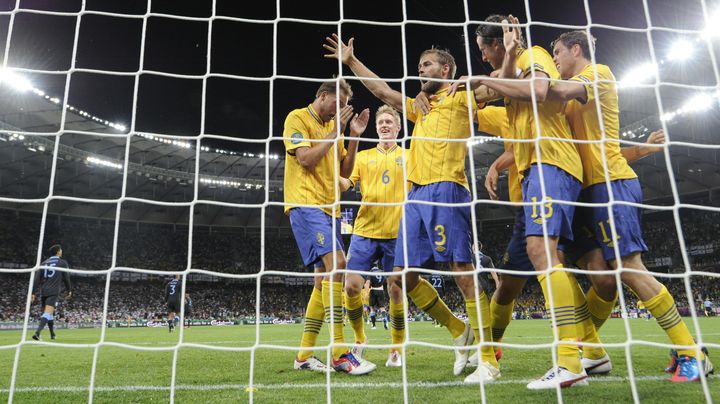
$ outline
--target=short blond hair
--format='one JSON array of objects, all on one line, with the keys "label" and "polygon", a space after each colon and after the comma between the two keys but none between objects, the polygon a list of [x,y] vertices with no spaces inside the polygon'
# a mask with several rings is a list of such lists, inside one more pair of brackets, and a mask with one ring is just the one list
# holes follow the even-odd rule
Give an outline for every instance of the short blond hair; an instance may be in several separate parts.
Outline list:
[{"label": "short blond hair", "polygon": [[400,115],[397,110],[390,106],[386,104],[380,106],[376,112],[376,120],[379,115],[383,114],[387,114],[391,115],[397,124],[400,125],[401,123],[401,119]]},{"label": "short blond hair", "polygon": [[337,79],[335,80],[323,82],[316,92],[316,98],[320,96],[322,92],[326,92],[330,94],[337,94],[337,87],[347,96],[349,101],[352,98],[353,94],[350,84],[344,79]]}]

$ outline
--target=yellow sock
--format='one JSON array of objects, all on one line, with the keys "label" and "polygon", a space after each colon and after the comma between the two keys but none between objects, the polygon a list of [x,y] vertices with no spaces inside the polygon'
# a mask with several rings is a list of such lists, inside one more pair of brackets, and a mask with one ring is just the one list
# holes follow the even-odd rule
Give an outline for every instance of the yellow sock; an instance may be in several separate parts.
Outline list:
[{"label": "yellow sock", "polygon": [[[554,308],[555,322],[551,324],[557,328],[560,341],[576,342],[578,338],[575,320],[575,314],[574,299],[569,279],[565,272],[553,272],[549,275],[543,274],[538,276],[538,280],[542,288],[546,302],[546,306]],[[571,344],[560,344],[558,347],[558,365],[567,369],[573,373],[580,373],[582,369],[579,353],[579,346]],[[546,284],[548,278],[550,282],[552,291],[552,299]],[[563,266],[559,265],[554,268],[560,268]]]},{"label": "yellow sock", "polygon": [[[659,294],[643,303],[656,319],[658,323],[665,331],[673,344],[680,345],[695,345],[695,342],[684,321],[679,314],[673,298],[669,293],[664,284]],[[678,349],[678,355],[687,355],[692,357],[696,357],[696,353],[694,349]]]},{"label": "yellow sock", "polygon": [[[600,339],[593,322],[588,307],[585,296],[574,275],[568,272],[567,275],[572,289],[575,305],[575,313],[577,329],[578,334],[583,342],[596,343],[601,343]],[[583,357],[590,359],[600,359],[606,355],[605,349],[601,347],[583,346]]]},{"label": "yellow sock", "polygon": [[[343,289],[342,282],[332,282],[332,291],[330,281],[322,281],[322,296],[325,313],[333,322],[331,328],[331,338],[334,343],[344,344],[342,304],[342,294]],[[332,355],[334,359],[338,359],[343,354],[348,351],[348,347],[340,345],[332,347]],[[332,308],[331,305],[331,294],[332,296]]]},{"label": "yellow sock", "polygon": [[418,285],[411,291],[408,294],[418,308],[422,310],[449,330],[453,338],[459,337],[465,331],[465,324],[454,315],[439,296],[437,292],[427,280],[420,278]]},{"label": "yellow sock", "polygon": [[[322,298],[322,292],[314,287],[306,309],[304,329],[300,344],[301,348],[313,348],[316,343],[318,335],[324,321],[324,310]],[[297,356],[298,360],[305,360],[313,355],[313,349],[301,349]]]},{"label": "yellow sock", "polygon": [[394,303],[391,297],[389,305],[390,327],[391,340],[393,344],[400,344],[404,343],[405,337],[405,328],[404,305],[404,297],[401,302]]},{"label": "yellow sock", "polygon": [[591,317],[596,329],[598,331],[609,317],[618,299],[616,292],[615,297],[612,301],[607,301],[598,295],[593,287],[591,287],[588,292],[586,298],[588,307]]},{"label": "yellow sock", "polygon": [[[490,326],[490,320],[489,305],[487,297],[483,290],[477,299],[470,299],[466,300],[466,308],[469,320],[474,333],[477,344],[481,341],[479,332],[480,322],[478,318],[477,305],[478,300],[480,303],[480,314],[482,322],[482,336],[485,343],[493,341]],[[495,357],[494,348],[489,345],[483,345],[481,348],[481,354],[482,362],[487,362],[497,367],[497,361]]]},{"label": "yellow sock", "polygon": [[362,297],[359,293],[357,296],[350,296],[346,294],[345,302],[347,311],[347,316],[349,320],[350,324],[353,329],[355,337],[355,341],[363,343],[366,341],[366,335],[364,331],[363,312]]},{"label": "yellow sock", "polygon": [[515,305],[515,301],[506,305],[502,305],[496,302],[495,299],[491,299],[489,307],[491,319],[491,323],[492,337],[494,342],[501,342],[504,335],[504,333],[512,318],[512,313]]}]

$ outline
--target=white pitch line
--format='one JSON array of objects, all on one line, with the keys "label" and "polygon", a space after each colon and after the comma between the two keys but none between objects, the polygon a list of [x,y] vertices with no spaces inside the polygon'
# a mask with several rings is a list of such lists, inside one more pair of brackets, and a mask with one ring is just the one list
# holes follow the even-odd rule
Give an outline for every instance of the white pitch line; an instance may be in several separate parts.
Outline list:
[{"label": "white pitch line", "polygon": [[[85,386],[70,386],[60,387],[55,386],[51,387],[19,387],[15,389],[15,393],[56,392],[65,392],[74,393],[87,392],[89,388]],[[176,385],[175,390],[190,391],[244,390],[249,385],[241,384],[197,385]],[[134,386],[99,386],[94,388],[95,392],[141,391],[170,391],[170,386],[140,385]],[[380,383],[364,382],[340,382],[331,384],[331,388],[402,388],[403,384],[399,382],[384,382]],[[326,383],[316,383],[294,384],[282,383],[284,384],[256,384],[252,386],[260,390],[265,389],[274,390],[281,389],[285,390],[300,389],[326,389]],[[469,386],[460,381],[448,381],[446,382],[412,382],[407,384],[409,388],[435,388]],[[629,378],[617,376],[591,377],[591,384],[606,383],[629,382]],[[514,384],[526,384],[535,379],[502,379],[491,383],[495,385]],[[637,376],[634,380],[643,382],[668,380],[668,376]],[[0,393],[9,393],[9,389],[0,389]],[[717,376],[710,376],[709,379],[717,379]]]}]

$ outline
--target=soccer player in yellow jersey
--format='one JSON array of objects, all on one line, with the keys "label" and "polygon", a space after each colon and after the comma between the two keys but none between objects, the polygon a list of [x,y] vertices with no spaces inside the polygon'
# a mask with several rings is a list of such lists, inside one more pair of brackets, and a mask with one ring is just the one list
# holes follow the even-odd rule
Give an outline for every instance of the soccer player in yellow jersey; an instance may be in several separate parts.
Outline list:
[{"label": "soccer player in yellow jersey", "polygon": [[[401,129],[401,119],[397,111],[388,105],[383,105],[377,110],[375,119],[377,132],[380,141],[376,147],[358,153],[353,171],[349,179],[354,187],[359,183],[362,195],[362,202],[379,203],[400,203],[404,201],[405,195],[403,175],[403,151],[395,141]],[[391,272],[394,264],[396,242],[402,209],[401,205],[392,206],[370,205],[362,204],[356,218],[347,258],[349,270],[369,272],[377,260],[383,271]],[[363,345],[367,340],[362,319],[362,306],[360,294],[365,282],[362,275],[348,271],[345,278],[345,291],[348,297],[347,306],[348,315],[355,334],[356,345],[353,350],[355,357],[363,358]],[[397,349],[391,349],[386,366],[395,367],[401,366],[401,357]],[[394,338],[394,343],[402,343],[401,332],[394,327],[391,333]],[[399,290],[394,290],[392,299],[396,302],[402,301],[403,297]]]},{"label": "soccer player in yellow jersey", "polygon": [[[477,101],[484,101],[485,87],[470,94],[464,91],[452,95],[448,95],[449,83],[434,79],[453,79],[456,68],[455,60],[449,52],[438,49],[430,49],[421,53],[417,71],[422,80],[422,91],[433,96],[429,113],[415,112],[415,99],[403,96],[401,92],[394,90],[361,62],[354,54],[353,38],[346,45],[334,34],[324,46],[330,52],[325,57],[341,59],[377,98],[398,110],[405,110],[408,118],[414,123],[411,145],[407,153],[407,178],[412,184],[404,210],[396,244],[394,271],[401,271],[406,267],[432,268],[435,262],[449,262],[453,271],[473,271],[472,228],[470,217],[471,196],[465,172],[465,160],[467,153],[466,139],[471,136],[472,117],[477,109]],[[484,341],[491,341],[488,300],[482,288],[478,297],[475,291],[475,277],[471,275],[456,276],[456,281],[465,299],[470,325],[465,324],[451,312],[428,281],[421,278],[417,272],[408,272],[405,277],[408,295],[418,307],[447,328],[456,346],[456,357],[453,369],[455,375],[459,375],[467,365],[468,351],[464,347],[479,339],[481,329]],[[467,381],[489,382],[500,376],[493,348],[484,344],[481,348],[482,363]],[[390,290],[403,288],[400,276],[390,278]],[[396,306],[391,306],[391,317],[395,319],[395,313],[401,313],[404,302],[400,301]],[[440,207],[432,202],[447,204]]]},{"label": "soccer player in yellow jersey", "polygon": [[[587,384],[587,374],[582,368],[577,341],[581,336],[576,325],[584,297],[577,281],[571,273],[555,269],[563,267],[558,252],[558,244],[561,238],[573,240],[572,227],[574,207],[561,201],[576,201],[581,188],[582,164],[576,148],[570,141],[572,136],[563,112],[564,103],[547,99],[550,81],[541,79],[560,77],[550,55],[542,47],[524,48],[519,28],[508,29],[507,20],[517,25],[517,19],[499,15],[493,15],[484,20],[497,25],[480,24],[476,32],[476,41],[484,59],[500,72],[499,77],[509,79],[500,81],[482,77],[473,79],[472,86],[484,85],[504,96],[510,133],[516,140],[534,140],[543,135],[539,141],[513,143],[513,152],[516,166],[522,178],[523,201],[530,204],[524,206],[526,246],[527,254],[538,276],[547,304],[552,310],[552,326],[556,328],[561,343],[558,347],[558,368],[552,368],[541,378],[528,384],[528,389],[550,389]],[[549,257],[546,253],[546,242],[548,246]],[[535,78],[540,80],[518,80]]]},{"label": "soccer player in yellow jersey", "polygon": [[[617,90],[614,76],[607,65],[591,63],[591,50],[594,46],[594,39],[589,40],[586,31],[575,31],[562,34],[553,44],[554,60],[562,78],[567,81],[554,83],[548,95],[549,99],[556,99],[567,102],[565,111],[575,138],[590,141],[605,140],[601,143],[582,143],[578,145],[584,168],[583,186],[580,201],[590,203],[605,204],[609,202],[608,181],[614,200],[642,204],[642,191],[638,178],[621,151],[619,141],[619,115]],[[647,250],[642,233],[640,207],[623,204],[612,204],[612,213],[617,237],[611,237],[609,210],[606,206],[589,207],[579,210],[581,222],[575,225],[590,230],[591,237],[580,237],[572,246],[578,248],[575,257],[600,256],[614,269],[619,268],[618,257],[623,268],[632,268],[643,272],[621,272],[621,279],[638,297],[641,303],[655,317],[674,345],[695,346],[693,338],[677,310],[674,300],[664,285],[648,272],[642,261],[641,254]],[[677,354],[679,363],[670,381],[677,382],[698,381],[703,370],[706,375],[713,369],[709,359],[696,349],[678,349]],[[615,255],[614,244],[618,247],[620,257]],[[611,305],[606,316],[610,314]]]},{"label": "soccer player in yellow jersey", "polygon": [[[352,173],[357,147],[357,139],[365,130],[370,115],[367,109],[354,117],[350,123],[350,142],[345,150],[342,133],[352,114],[352,107],[346,104],[352,95],[351,87],[343,80],[325,82],[320,86],[312,103],[306,107],[291,111],[285,121],[283,135],[286,151],[284,187],[285,212],[290,218],[291,226],[305,265],[314,265],[316,273],[326,273],[346,267],[343,242],[340,230],[339,209],[331,205],[339,200],[339,192],[349,188],[349,182],[346,178]],[[312,349],[326,314],[332,319],[331,336],[334,343],[344,344],[342,308],[342,274],[336,273],[330,276],[316,277],[315,284],[306,312],[304,333],[301,340],[301,349],[295,360],[294,368],[301,370],[326,371],[325,365],[312,355]],[[374,370],[374,365],[359,362],[345,346],[333,346],[332,351],[332,367],[337,371],[355,375],[368,373]],[[340,116],[335,116],[339,104]]]}]

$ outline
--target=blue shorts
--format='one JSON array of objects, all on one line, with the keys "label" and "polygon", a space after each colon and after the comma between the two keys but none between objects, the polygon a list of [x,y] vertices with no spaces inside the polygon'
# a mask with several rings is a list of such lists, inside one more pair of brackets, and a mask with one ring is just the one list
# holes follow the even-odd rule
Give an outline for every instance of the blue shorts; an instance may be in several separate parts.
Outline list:
[{"label": "blue shorts", "polygon": [[394,256],[396,245],[396,239],[377,239],[367,238],[353,234],[351,240],[347,258],[347,268],[353,270],[368,271],[372,269],[374,262],[379,260],[382,269],[386,272],[393,272]]},{"label": "blue shorts", "polygon": [[[567,172],[553,165],[543,164],[542,166],[545,185],[545,190],[547,202],[541,205],[530,205],[524,206],[525,224],[525,236],[543,236],[543,219],[546,223],[547,235],[553,237],[560,237],[569,240],[573,239],[572,225],[575,206],[559,202],[566,201],[576,202],[581,189],[581,182]],[[538,165],[537,164],[526,170],[522,185],[523,202],[537,202],[542,200],[542,192]]]},{"label": "blue shorts", "polygon": [[[579,207],[574,227],[580,236],[571,244],[569,258],[576,260],[582,257],[586,253],[594,249],[601,248],[603,253],[604,259],[608,261],[616,259],[610,226],[609,210],[607,206]],[[634,206],[622,204],[614,204],[612,207],[614,224],[617,232],[620,257],[625,257],[637,252],[644,252],[648,250],[642,235],[641,220],[641,209]],[[638,179],[611,180],[610,185],[615,201],[622,201],[638,203],[642,203],[642,190]],[[609,199],[606,183],[599,183],[586,188],[581,192],[580,201],[590,203],[607,203]]]},{"label": "blue shorts", "polygon": [[291,209],[289,216],[292,230],[302,257],[304,265],[308,266],[313,265],[320,267],[324,266],[321,259],[324,255],[337,251],[344,251],[344,245],[341,232],[341,223],[339,219],[335,218],[335,232],[333,241],[332,217],[318,208],[311,208],[299,207]]},{"label": "blue shorts", "polygon": [[[408,267],[431,267],[436,262],[449,262],[468,263],[473,262],[471,223],[471,209],[469,205],[453,207],[413,203],[413,201],[425,201],[445,203],[469,203],[471,199],[470,191],[455,182],[439,182],[426,185],[414,185],[408,195],[399,229],[395,253],[395,267],[405,267],[403,246],[407,243]],[[402,234],[405,226],[407,237]]]},{"label": "blue shorts", "polygon": [[[515,221],[511,238],[509,242],[505,253],[501,261],[500,269],[504,269],[528,272],[532,273],[526,276],[528,277],[536,277],[534,267],[527,254],[527,241],[525,233],[525,221],[524,210],[521,206],[516,212]],[[525,277],[525,275],[516,275],[514,274],[510,276]]]}]

